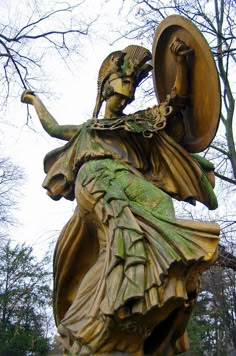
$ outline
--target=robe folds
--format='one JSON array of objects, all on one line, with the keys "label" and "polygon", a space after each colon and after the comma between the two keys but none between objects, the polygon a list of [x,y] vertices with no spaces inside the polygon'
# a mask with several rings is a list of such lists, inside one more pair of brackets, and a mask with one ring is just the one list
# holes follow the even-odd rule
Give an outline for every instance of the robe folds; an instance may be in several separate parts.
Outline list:
[{"label": "robe folds", "polygon": [[[185,331],[186,325],[197,295],[199,286],[199,275],[215,261],[219,236],[218,224],[176,219],[171,197],[192,203],[199,200],[210,209],[215,209],[218,205],[208,176],[213,167],[206,161],[198,161],[190,154],[166,132],[164,126],[147,127],[144,122],[131,115],[117,120],[101,120],[95,124],[91,121],[83,124],[78,132],[66,145],[49,153],[45,158],[45,170],[47,174],[43,184],[50,197],[56,200],[62,197],[77,201],[75,212],[62,231],[58,240],[54,256],[54,311],[60,339],[65,351],[80,355],[89,355],[117,351],[138,352],[142,347],[147,354],[154,354],[183,352],[187,346]],[[166,333],[159,337],[163,329]]]}]

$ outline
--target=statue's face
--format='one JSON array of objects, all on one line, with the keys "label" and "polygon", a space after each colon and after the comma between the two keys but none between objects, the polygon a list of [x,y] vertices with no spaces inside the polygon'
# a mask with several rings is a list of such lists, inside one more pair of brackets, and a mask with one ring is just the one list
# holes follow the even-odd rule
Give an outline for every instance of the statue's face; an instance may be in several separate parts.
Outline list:
[{"label": "statue's face", "polygon": [[121,115],[122,115],[124,109],[130,101],[130,98],[126,96],[116,93],[113,94],[113,95],[109,97],[106,101],[106,116],[111,117],[117,117]]},{"label": "statue's face", "polygon": [[117,73],[113,73],[109,78],[108,82],[110,86],[114,89],[114,93],[119,94],[123,96],[127,97],[131,100],[133,100],[134,96],[135,88],[135,83],[133,78],[131,77],[119,77]]},{"label": "statue's face", "polygon": [[113,88],[111,97],[110,95],[106,100],[106,109],[105,116],[110,118],[115,117],[121,116],[123,113],[124,108],[133,100],[134,100],[135,84],[134,79],[131,77],[119,77],[118,73],[114,73],[109,77],[108,84]]}]

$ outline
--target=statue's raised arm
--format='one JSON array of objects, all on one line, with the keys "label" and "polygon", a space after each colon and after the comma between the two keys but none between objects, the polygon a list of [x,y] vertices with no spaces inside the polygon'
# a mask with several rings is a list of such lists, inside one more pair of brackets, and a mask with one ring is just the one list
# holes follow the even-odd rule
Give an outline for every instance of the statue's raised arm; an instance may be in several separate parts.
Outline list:
[{"label": "statue's raised arm", "polygon": [[175,61],[176,65],[176,76],[175,81],[173,85],[172,92],[173,94],[186,99],[189,93],[189,89],[188,84],[189,84],[188,75],[187,60],[186,56],[193,55],[194,51],[193,49],[186,45],[187,44],[179,39],[180,38],[175,37],[170,45],[170,50]]},{"label": "statue's raised arm", "polygon": [[23,103],[33,105],[44,129],[50,136],[67,141],[70,140],[80,127],[79,125],[59,125],[57,121],[55,119],[49,112],[38,96],[32,91],[30,90],[26,90],[22,93],[21,100]]}]

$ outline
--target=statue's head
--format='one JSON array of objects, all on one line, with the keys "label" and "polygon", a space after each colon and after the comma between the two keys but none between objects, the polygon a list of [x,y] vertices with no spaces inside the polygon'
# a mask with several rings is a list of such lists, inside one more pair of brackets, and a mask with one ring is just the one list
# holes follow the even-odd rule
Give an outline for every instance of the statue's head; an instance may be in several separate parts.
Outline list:
[{"label": "statue's head", "polygon": [[148,73],[153,67],[148,63],[151,59],[151,53],[143,47],[134,45],[130,45],[121,51],[112,52],[103,62],[99,71],[98,80],[98,90],[95,108],[93,114],[94,118],[98,116],[103,101],[108,101],[112,96],[117,95],[121,96],[126,99],[125,104],[126,105],[134,100],[135,91],[137,87],[145,77],[147,77]]}]

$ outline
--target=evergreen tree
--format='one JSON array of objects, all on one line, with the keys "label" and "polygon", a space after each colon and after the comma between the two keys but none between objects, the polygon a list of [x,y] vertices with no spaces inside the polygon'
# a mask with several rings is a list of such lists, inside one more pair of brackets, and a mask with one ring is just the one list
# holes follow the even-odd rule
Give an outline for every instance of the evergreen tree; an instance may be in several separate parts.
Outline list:
[{"label": "evergreen tree", "polygon": [[36,260],[32,253],[32,248],[20,243],[13,247],[9,240],[0,247],[0,354],[9,356],[36,355],[46,355],[49,349],[48,329],[50,325],[47,309],[51,299],[51,292],[49,286],[50,273],[47,270],[47,257],[40,262]]}]

